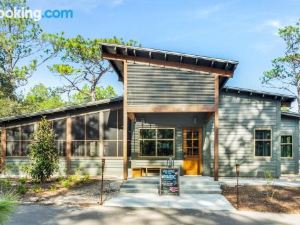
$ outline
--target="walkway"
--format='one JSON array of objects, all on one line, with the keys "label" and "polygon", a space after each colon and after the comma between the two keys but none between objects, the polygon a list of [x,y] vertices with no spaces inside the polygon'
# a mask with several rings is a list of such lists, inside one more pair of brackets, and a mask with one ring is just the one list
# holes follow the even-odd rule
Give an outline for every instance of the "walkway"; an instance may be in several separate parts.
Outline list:
[{"label": "walkway", "polygon": [[214,225],[218,224],[231,225],[237,225],[241,224],[246,225],[261,225],[270,224],[291,225],[298,225],[300,220],[300,215],[292,215],[273,213],[269,213],[226,211],[204,212],[198,210],[184,209],[140,208],[101,207],[101,206],[86,208],[59,206],[28,205],[24,206],[20,206],[13,216],[11,221],[6,225],[90,225],[113,224],[148,225],[165,224],[163,225],[186,224]]},{"label": "walkway", "polygon": [[214,211],[218,210],[235,211],[235,209],[223,195],[221,195],[221,191],[219,183],[214,181],[212,177],[194,176],[185,176],[180,178],[180,196],[168,196],[164,195],[160,196],[158,193],[159,181],[159,177],[146,177],[135,179],[130,179],[122,184],[119,194],[111,199],[104,202],[104,206],[117,207],[140,207],[162,208],[185,209],[200,209],[204,211]]}]

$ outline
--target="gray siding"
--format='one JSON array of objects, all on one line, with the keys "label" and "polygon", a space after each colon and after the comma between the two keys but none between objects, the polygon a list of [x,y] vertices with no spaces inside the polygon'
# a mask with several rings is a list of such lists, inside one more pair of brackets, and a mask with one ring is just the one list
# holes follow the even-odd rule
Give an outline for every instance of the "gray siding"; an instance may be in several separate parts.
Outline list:
[{"label": "gray siding", "polygon": [[[280,126],[280,105],[279,101],[261,98],[256,98],[251,96],[226,93],[227,94],[222,93],[220,97],[219,116],[219,172],[220,176],[235,176],[235,164],[240,163],[241,176],[263,176],[265,171],[268,170],[273,171],[275,176],[280,176]],[[255,157],[254,150],[254,130],[257,128],[264,128],[272,130],[272,157],[265,157],[263,158]],[[213,146],[211,149],[211,154],[213,157]],[[213,159],[210,160],[213,164]]]},{"label": "gray siding", "polygon": [[[92,176],[96,176],[102,174],[101,168],[102,170],[102,160],[100,159],[72,159],[71,162],[71,168],[73,172],[73,173],[77,171],[82,174],[88,174]],[[122,177],[123,175],[123,160],[121,159],[106,159],[105,164],[104,171],[104,175],[110,177]]]},{"label": "gray siding", "polygon": [[182,152],[182,147],[183,133],[182,135],[183,128],[196,127],[203,127],[206,117],[204,113],[165,113],[162,114],[158,113],[153,114],[136,114],[136,122],[131,125],[132,129],[131,142],[131,167],[146,166],[155,165],[166,166],[167,158],[158,158],[140,157],[139,134],[139,128],[175,128],[175,165],[182,168],[182,161],[183,157]]},{"label": "gray siding", "polygon": [[214,104],[214,76],[206,73],[198,73],[154,66],[150,66],[145,64],[138,64],[128,63],[128,105],[166,104]]},{"label": "gray siding", "polygon": [[298,162],[299,156],[299,119],[297,118],[290,118],[282,117],[281,122],[281,127],[280,125],[281,131],[281,135],[292,135],[293,141],[293,157],[291,158],[281,158],[281,173],[284,174],[298,174],[299,170],[299,160]]}]

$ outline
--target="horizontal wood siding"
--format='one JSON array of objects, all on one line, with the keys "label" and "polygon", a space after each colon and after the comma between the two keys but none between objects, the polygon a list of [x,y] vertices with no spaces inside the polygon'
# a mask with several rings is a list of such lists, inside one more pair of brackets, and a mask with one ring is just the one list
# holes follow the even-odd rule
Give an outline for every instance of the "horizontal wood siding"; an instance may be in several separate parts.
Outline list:
[{"label": "horizontal wood siding", "polygon": [[150,66],[145,64],[138,64],[128,63],[128,105],[168,104],[197,104],[214,105],[214,76],[206,73],[198,73],[154,66]]},{"label": "horizontal wood siding", "polygon": [[298,118],[287,118],[283,117],[282,119],[281,117],[281,127],[280,125],[281,131],[281,135],[292,135],[293,141],[293,157],[291,158],[281,158],[281,173],[284,174],[298,174],[299,172],[299,122]]},{"label": "horizontal wood siding", "polygon": [[[272,171],[275,176],[279,176],[279,159],[278,157],[280,145],[279,129],[280,117],[280,106],[279,101],[253,97],[248,95],[224,93],[220,94],[219,117],[219,172],[220,176],[235,176],[235,164],[239,162],[240,166],[241,176],[264,176],[264,172],[268,170]],[[272,157],[261,158],[255,157],[254,142],[254,128],[263,128],[272,129]],[[210,151],[214,151],[212,147]],[[213,158],[213,152],[211,154]]]},{"label": "horizontal wood siding", "polygon": [[[86,173],[92,176],[96,176],[102,174],[101,168],[102,170],[102,160],[100,159],[72,159],[71,162],[71,169],[74,174],[77,171],[82,174]],[[105,163],[104,172],[104,176],[117,177],[122,177],[123,173],[123,160],[121,159],[106,159]]]},{"label": "horizontal wood siding", "polygon": [[[29,158],[27,157],[7,157],[5,163],[7,169],[6,170],[4,174],[10,176],[28,176],[28,174],[25,174],[22,168],[23,166],[28,165],[29,165]],[[60,158],[59,163],[59,168],[57,172],[57,173],[53,174],[56,176],[62,176],[66,175],[66,160],[62,158]]]}]

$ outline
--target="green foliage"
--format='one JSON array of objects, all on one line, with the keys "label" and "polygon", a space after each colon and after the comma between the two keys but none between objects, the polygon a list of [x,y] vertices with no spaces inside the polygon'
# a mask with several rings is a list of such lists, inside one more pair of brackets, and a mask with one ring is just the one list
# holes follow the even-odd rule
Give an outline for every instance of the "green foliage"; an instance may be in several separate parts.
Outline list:
[{"label": "green foliage", "polygon": [[[41,63],[47,60],[50,56],[50,50],[46,51],[46,47],[44,42],[42,42],[42,30],[37,22],[30,18],[4,18],[0,20],[0,91],[1,89],[0,97],[6,97],[13,100],[17,98],[16,89],[20,86],[26,84],[27,80]],[[28,8],[25,0],[0,0],[0,10],[6,10],[16,8]]]},{"label": "green foliage", "polygon": [[0,179],[0,185],[1,193],[5,193],[11,190],[12,188],[12,183],[9,179],[5,178],[4,179]]},{"label": "green foliage", "polygon": [[267,186],[267,196],[271,198],[272,199],[276,191],[275,188],[275,180],[273,174],[273,172],[269,170],[267,170],[263,173],[265,174],[265,178],[267,183],[266,188]]},{"label": "green foliage", "polygon": [[41,182],[42,184],[46,180],[50,178],[58,169],[59,165],[59,159],[58,152],[55,145],[55,135],[50,122],[44,118],[39,122],[37,131],[34,133],[34,137],[35,141],[30,146],[30,174],[32,178]]},{"label": "green foliage", "polygon": [[15,195],[11,193],[6,193],[8,194],[2,194],[0,197],[0,224],[4,224],[8,220],[10,215],[14,212],[17,204],[17,199],[16,195]]},{"label": "green foliage", "polygon": [[23,104],[24,109],[22,110],[26,110],[28,112],[33,112],[45,110],[64,106],[66,104],[65,103],[62,99],[57,89],[53,89],[49,88],[42,84],[37,84],[39,85],[36,85],[32,88],[30,90],[25,97]]},{"label": "green foliage", "polygon": [[64,37],[64,34],[44,34],[43,39],[52,45],[52,51],[57,53],[60,57],[61,62],[59,64],[55,64],[49,67],[49,70],[63,78],[68,83],[64,86],[63,91],[69,94],[75,92],[75,98],[80,99],[79,101],[96,101],[104,95],[98,92],[104,88],[99,87],[100,81],[104,74],[105,74],[111,70],[111,65],[102,59],[101,44],[104,43],[111,43],[129,45],[137,45],[138,43],[132,40],[126,42],[122,39],[114,37],[110,39],[86,39],[79,35],[73,38],[68,38]]},{"label": "green foliage", "polygon": [[[81,90],[81,92],[76,92],[71,98],[71,102],[77,103],[81,103],[93,101],[90,95],[89,94],[89,87],[86,85],[84,85]],[[96,96],[96,100],[98,100],[110,98],[117,96],[113,87],[109,85],[105,88],[101,87],[97,87],[95,88]]]},{"label": "green foliage", "polygon": [[271,87],[282,89],[292,93],[292,94],[296,94],[298,102],[298,109],[300,113],[300,20],[293,26],[287,26],[283,28],[279,29],[279,36],[284,40],[286,47],[284,54],[284,56],[276,58],[272,61],[272,69],[264,72],[262,79],[262,83],[266,84]]},{"label": "green foliage", "polygon": [[22,195],[27,194],[25,193],[29,190],[28,189],[26,185],[26,181],[24,184],[24,182],[20,182],[20,180],[16,188],[16,192],[20,195]]}]

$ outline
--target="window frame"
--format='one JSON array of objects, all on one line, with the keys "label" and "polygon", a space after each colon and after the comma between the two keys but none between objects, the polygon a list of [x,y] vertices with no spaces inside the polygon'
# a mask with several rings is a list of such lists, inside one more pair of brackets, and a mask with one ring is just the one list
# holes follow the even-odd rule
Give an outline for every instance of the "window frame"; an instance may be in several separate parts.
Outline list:
[{"label": "window frame", "polygon": [[[293,143],[294,139],[293,134],[281,134],[280,137],[280,158],[283,159],[293,159],[294,155],[294,145]],[[292,156],[288,156],[288,157],[281,156],[281,154],[282,148],[281,150],[282,145],[291,145],[292,147]],[[283,136],[291,136],[292,140],[292,142],[290,143],[282,143],[281,141],[281,137]]]},{"label": "window frame", "polygon": [[[175,128],[167,127],[158,127],[154,128],[139,128],[139,134],[138,132],[139,138],[138,136],[139,152],[139,157],[142,158],[156,158],[154,159],[161,158],[168,158],[171,156],[159,156],[157,155],[158,149],[157,150],[158,141],[173,141],[173,146],[172,157],[175,157],[175,143],[176,145],[175,138],[175,134],[176,136],[175,130],[176,132]],[[144,140],[155,141],[155,155],[153,156],[147,156],[140,154],[142,153],[141,148],[141,141],[143,141]],[[166,129],[174,130],[173,131],[173,139],[165,139],[157,138],[158,133],[157,131],[161,129],[161,130]],[[142,139],[141,136],[141,130],[155,130],[155,139]]]},{"label": "window frame", "polygon": [[[16,125],[9,126],[5,127],[6,133],[5,131],[6,138],[5,136],[6,141],[5,145],[6,145],[5,157],[12,158],[27,158],[29,157],[28,153],[27,155],[21,155],[22,149],[22,142],[31,143],[35,140],[34,139],[33,136],[31,140],[23,140],[22,135],[22,127],[27,126],[33,125],[33,135],[36,130],[36,122],[32,122],[30,123],[24,123]],[[19,144],[18,155],[7,155],[8,149],[7,150],[8,142],[18,143]],[[14,129],[12,128],[17,128],[19,132],[19,136],[18,140],[9,141],[7,137],[8,135],[8,129]]]},{"label": "window frame", "polygon": [[[267,128],[261,127],[263,128],[256,128],[255,127],[253,136],[254,144],[254,150],[253,155],[254,153],[254,158],[261,159],[271,159],[273,154],[272,153],[272,149],[273,143],[272,145],[273,139],[272,128]],[[256,153],[256,140],[265,141],[270,141],[270,155],[268,156],[257,156]],[[257,130],[258,132],[259,130],[262,131],[262,130],[266,130],[270,131],[270,134],[271,138],[269,139],[256,139],[255,135]]]}]

